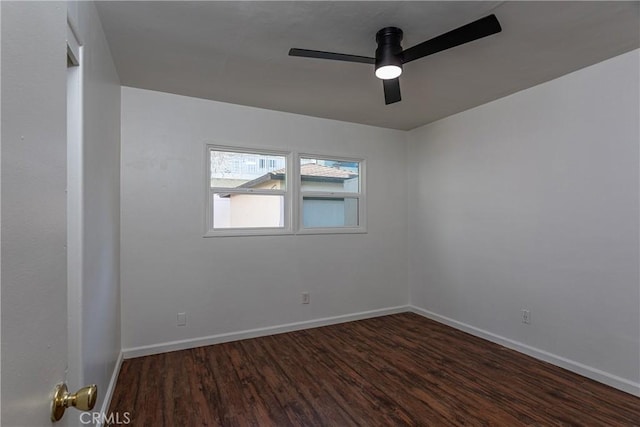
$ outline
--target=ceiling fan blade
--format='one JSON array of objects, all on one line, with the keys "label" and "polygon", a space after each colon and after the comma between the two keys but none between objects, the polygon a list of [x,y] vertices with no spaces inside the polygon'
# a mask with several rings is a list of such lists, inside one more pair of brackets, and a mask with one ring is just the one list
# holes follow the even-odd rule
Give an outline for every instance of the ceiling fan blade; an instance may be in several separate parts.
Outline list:
[{"label": "ceiling fan blade", "polygon": [[492,14],[429,40],[407,49],[402,52],[403,58],[403,64],[456,46],[457,46],[500,32],[502,28],[496,17]]},{"label": "ceiling fan blade", "polygon": [[371,64],[375,64],[375,58],[353,55],[320,51],[292,48],[289,52],[289,56],[294,56],[312,58],[335,60],[360,63]]},{"label": "ceiling fan blade", "polygon": [[385,104],[388,105],[397,102],[401,101],[401,95],[400,91],[399,78],[394,78],[396,79],[383,80],[383,86],[385,98]]}]

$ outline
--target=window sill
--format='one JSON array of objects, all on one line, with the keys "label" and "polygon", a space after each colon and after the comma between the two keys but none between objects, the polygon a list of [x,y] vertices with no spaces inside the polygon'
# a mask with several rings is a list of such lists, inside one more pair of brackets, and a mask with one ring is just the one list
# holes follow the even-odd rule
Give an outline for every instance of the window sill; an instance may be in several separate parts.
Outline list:
[{"label": "window sill", "polygon": [[236,230],[232,229],[227,230],[210,230],[203,235],[204,238],[217,237],[244,237],[257,236],[272,236],[291,235],[295,234],[291,230],[283,229],[238,229]]},{"label": "window sill", "polygon": [[320,235],[343,234],[367,234],[366,228],[362,227],[347,227],[343,228],[324,228],[302,229],[295,232],[288,230],[258,229],[229,230],[209,231],[203,235],[204,238],[219,237],[245,237],[268,236],[281,236],[304,235]]},{"label": "window sill", "polygon": [[362,227],[345,227],[343,228],[308,228],[299,230],[294,234],[299,235],[308,235],[331,234],[366,234],[367,232],[366,228]]}]

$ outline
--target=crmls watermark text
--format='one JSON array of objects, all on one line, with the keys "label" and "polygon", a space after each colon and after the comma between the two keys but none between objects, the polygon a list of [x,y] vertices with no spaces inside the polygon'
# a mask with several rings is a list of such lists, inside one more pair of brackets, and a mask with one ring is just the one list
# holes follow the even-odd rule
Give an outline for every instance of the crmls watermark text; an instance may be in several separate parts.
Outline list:
[{"label": "crmls watermark text", "polygon": [[131,423],[131,418],[129,412],[125,412],[121,413],[118,412],[106,414],[99,412],[83,412],[80,416],[80,420],[82,424],[89,425],[89,424],[110,426],[119,425],[127,425]]}]

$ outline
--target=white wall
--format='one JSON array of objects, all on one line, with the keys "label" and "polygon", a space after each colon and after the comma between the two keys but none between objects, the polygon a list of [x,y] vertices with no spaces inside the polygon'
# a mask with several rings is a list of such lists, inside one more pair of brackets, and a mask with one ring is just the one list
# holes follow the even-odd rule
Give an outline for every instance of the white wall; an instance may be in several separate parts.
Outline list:
[{"label": "white wall", "polygon": [[2,426],[31,426],[50,425],[50,399],[55,385],[64,379],[67,353],[66,318],[66,208],[65,204],[66,168],[65,123],[66,51],[65,41],[66,9],[63,3],[1,2],[1,33],[2,135],[1,211],[2,343],[2,389],[1,394]]},{"label": "white wall", "polygon": [[[639,164],[639,54],[636,50],[502,99],[450,117],[410,132],[408,154],[409,176],[409,279],[411,304],[426,310],[427,314],[490,337],[514,346],[640,395]],[[531,310],[531,325],[521,323],[522,308]]]},{"label": "white wall", "polygon": [[[131,88],[122,88],[121,234],[122,328],[124,349],[165,343],[405,305],[407,301],[407,286],[405,134],[402,132],[252,108]],[[351,235],[269,236],[230,238],[203,238],[204,222],[205,143],[293,150],[329,155],[366,158],[368,171],[368,233]],[[177,312],[187,312],[188,324],[184,327],[176,327]],[[310,291],[312,304],[300,305],[300,293]]]},{"label": "white wall", "polygon": [[119,248],[120,204],[120,84],[95,6],[92,2],[69,2],[69,15],[76,24],[83,47],[82,58],[82,124],[83,128],[82,145],[82,251],[81,272],[82,278],[81,337],[80,341],[81,365],[80,381],[84,384],[97,383],[99,387],[97,409],[101,406],[121,349],[120,322]]}]

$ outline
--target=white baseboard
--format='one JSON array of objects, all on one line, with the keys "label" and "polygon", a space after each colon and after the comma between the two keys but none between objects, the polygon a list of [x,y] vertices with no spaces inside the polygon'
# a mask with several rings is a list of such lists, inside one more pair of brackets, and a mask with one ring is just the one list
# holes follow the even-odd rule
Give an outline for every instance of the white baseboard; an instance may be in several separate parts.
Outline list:
[{"label": "white baseboard", "polygon": [[234,341],[289,332],[393,314],[409,311],[503,346],[538,359],[555,365],[636,396],[640,396],[640,384],[563,357],[493,333],[412,305],[406,305],[324,318],[221,334],[184,340],[168,342],[145,346],[123,349],[118,360],[103,403],[103,413],[108,410],[111,398],[123,358],[126,359]]},{"label": "white baseboard", "polygon": [[405,312],[409,311],[409,306],[405,305],[361,312],[292,323],[228,333],[219,334],[210,336],[143,346],[125,349],[122,351],[125,359],[199,347],[240,340],[265,336],[330,325],[358,320]]},{"label": "white baseboard", "polygon": [[591,367],[580,363],[545,351],[498,335],[435,313],[415,306],[409,305],[409,311],[468,333],[538,359],[558,366],[583,376],[605,384],[636,396],[640,396],[640,384]]},{"label": "white baseboard", "polygon": [[[100,410],[100,414],[108,415],[108,412],[113,394],[117,381],[124,357],[123,352],[121,351],[116,361],[110,381],[104,395],[104,398],[102,406]],[[102,427],[101,423],[98,427]],[[101,421],[105,421],[102,418]]]}]

